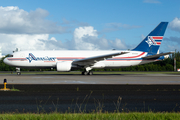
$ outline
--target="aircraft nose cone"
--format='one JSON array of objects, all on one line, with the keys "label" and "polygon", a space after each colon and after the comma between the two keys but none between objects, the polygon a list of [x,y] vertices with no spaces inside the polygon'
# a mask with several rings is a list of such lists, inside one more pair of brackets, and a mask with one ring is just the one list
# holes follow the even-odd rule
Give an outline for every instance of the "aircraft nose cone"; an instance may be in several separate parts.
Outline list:
[{"label": "aircraft nose cone", "polygon": [[6,64],[8,64],[8,59],[6,58],[2,61]]}]

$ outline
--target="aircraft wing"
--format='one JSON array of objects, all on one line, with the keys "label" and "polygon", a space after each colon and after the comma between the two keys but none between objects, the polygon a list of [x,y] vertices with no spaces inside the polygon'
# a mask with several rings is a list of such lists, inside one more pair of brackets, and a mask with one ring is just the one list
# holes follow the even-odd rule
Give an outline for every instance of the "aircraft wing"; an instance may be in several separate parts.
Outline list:
[{"label": "aircraft wing", "polygon": [[130,52],[121,52],[119,53],[115,53],[109,54],[98,56],[90,57],[83,59],[73,61],[72,64],[81,66],[90,65],[90,66],[95,65],[93,64],[102,60],[107,60],[105,59],[111,58],[115,56],[125,54]]},{"label": "aircraft wing", "polygon": [[161,56],[168,55],[173,53],[175,52],[166,52],[168,53],[163,53],[149,56],[143,57],[143,59],[155,59],[160,57]]}]

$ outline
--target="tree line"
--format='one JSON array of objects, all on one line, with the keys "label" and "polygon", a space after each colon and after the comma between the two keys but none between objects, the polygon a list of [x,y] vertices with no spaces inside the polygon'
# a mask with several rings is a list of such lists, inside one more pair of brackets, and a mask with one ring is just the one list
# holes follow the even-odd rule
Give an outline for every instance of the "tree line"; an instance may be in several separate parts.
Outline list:
[{"label": "tree line", "polygon": [[[166,59],[162,61],[159,61],[155,62],[142,65],[128,67],[122,68],[106,69],[93,69],[93,71],[174,71],[174,58],[176,58],[176,68],[180,68],[180,52],[178,52],[180,51],[176,52],[170,55],[169,58]],[[8,55],[7,55],[1,59],[0,62],[0,71],[16,71],[16,68],[5,64],[3,61]],[[47,69],[23,69],[22,67],[21,71],[52,71],[52,69],[51,68]],[[56,69],[53,69],[53,71],[56,71]]]}]

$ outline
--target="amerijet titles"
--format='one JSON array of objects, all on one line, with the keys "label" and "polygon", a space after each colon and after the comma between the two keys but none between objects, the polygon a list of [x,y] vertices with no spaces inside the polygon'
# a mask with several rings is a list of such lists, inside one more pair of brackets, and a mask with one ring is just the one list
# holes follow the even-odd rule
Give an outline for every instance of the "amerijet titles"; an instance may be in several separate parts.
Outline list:
[{"label": "amerijet titles", "polygon": [[31,53],[29,53],[29,57],[27,57],[25,58],[29,60],[29,63],[31,63],[31,61],[34,61],[32,60],[37,61],[55,61],[56,57],[47,57],[49,56],[41,57],[36,57]]}]

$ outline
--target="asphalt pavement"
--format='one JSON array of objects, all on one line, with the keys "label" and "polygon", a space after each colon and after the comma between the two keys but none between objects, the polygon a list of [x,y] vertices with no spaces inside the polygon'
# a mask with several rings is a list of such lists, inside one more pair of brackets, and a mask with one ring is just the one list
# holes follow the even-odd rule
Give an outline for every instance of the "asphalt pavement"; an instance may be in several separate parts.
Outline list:
[{"label": "asphalt pavement", "polygon": [[0,74],[0,84],[3,84],[4,79],[7,79],[7,83],[10,84],[100,84],[98,85],[105,84],[111,85],[116,84],[143,84],[141,85],[148,84],[155,84],[153,85],[160,84],[180,84],[180,74],[103,74],[89,75],[85,75],[61,74],[23,74],[19,76],[15,74]]},{"label": "asphalt pavement", "polygon": [[18,89],[21,91],[0,91],[0,112],[3,113],[11,112],[20,113],[28,113],[26,112],[35,113],[44,113],[59,112],[63,113],[68,112],[74,112],[78,113],[85,112],[112,112],[116,111],[125,112],[133,111],[146,112],[150,111],[157,112],[180,112],[180,85],[111,85],[103,84],[99,85],[91,84],[64,84],[60,85],[34,84],[25,85],[19,84],[13,85],[15,84],[8,84],[7,87],[12,88]]}]

